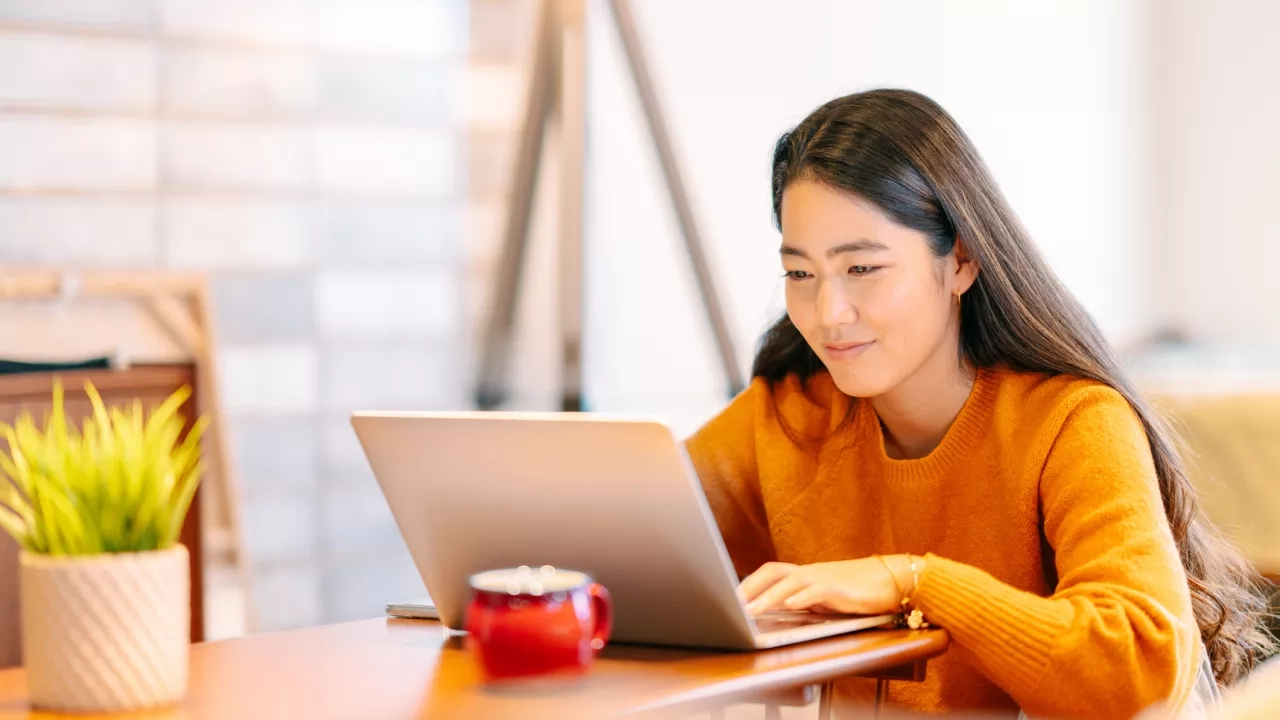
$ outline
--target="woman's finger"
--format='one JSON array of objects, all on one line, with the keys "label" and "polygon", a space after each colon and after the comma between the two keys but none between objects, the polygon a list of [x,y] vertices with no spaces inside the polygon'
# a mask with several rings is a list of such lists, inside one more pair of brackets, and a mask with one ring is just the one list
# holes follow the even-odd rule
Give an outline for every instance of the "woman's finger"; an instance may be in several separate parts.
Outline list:
[{"label": "woman's finger", "polygon": [[799,591],[809,583],[802,573],[793,572],[774,584],[747,605],[748,612],[753,615],[757,615],[767,612],[784,609],[786,599]]},{"label": "woman's finger", "polygon": [[756,599],[759,595],[793,572],[798,566],[786,563],[769,562],[763,565],[740,583],[738,590],[739,598],[745,603],[749,603]]},{"label": "woman's finger", "polygon": [[830,602],[830,588],[820,583],[812,583],[801,587],[798,591],[785,598],[783,603],[786,610],[805,610],[828,606]]}]

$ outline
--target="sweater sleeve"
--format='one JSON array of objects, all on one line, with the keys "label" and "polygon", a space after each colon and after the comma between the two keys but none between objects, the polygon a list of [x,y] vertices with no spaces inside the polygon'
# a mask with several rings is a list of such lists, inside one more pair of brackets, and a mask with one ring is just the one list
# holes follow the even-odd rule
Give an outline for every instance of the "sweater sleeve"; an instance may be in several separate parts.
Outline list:
[{"label": "sweater sleeve", "polygon": [[1198,629],[1191,608],[1188,583],[1163,508],[1152,457],[1142,424],[1123,397],[1109,388],[1089,387],[1069,412],[1047,454],[1039,482],[1044,535],[1053,549],[1059,581],[1054,593],[1047,598],[1013,588],[978,568],[930,555],[915,599],[927,620],[946,629],[989,678],[1011,695],[1031,717],[1128,718],[1159,702],[1181,707],[1194,683],[1200,645]]},{"label": "sweater sleeve", "polygon": [[761,493],[756,454],[756,423],[770,391],[762,379],[757,378],[724,409],[693,434],[685,443],[692,464],[698,476],[738,576],[743,578],[776,556],[769,531]]}]

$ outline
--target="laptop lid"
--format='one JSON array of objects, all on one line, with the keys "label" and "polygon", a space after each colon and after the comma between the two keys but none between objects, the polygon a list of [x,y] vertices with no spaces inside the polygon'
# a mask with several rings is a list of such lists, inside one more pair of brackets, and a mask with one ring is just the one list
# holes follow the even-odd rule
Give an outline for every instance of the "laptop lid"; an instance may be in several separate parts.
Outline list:
[{"label": "laptop lid", "polygon": [[616,607],[613,640],[694,647],[752,648],[754,628],[736,594],[737,578],[684,447],[659,418],[575,413],[484,412],[357,412],[351,422],[444,625],[461,629],[469,594],[467,578],[474,573],[500,567],[550,565],[587,572],[609,589]]}]

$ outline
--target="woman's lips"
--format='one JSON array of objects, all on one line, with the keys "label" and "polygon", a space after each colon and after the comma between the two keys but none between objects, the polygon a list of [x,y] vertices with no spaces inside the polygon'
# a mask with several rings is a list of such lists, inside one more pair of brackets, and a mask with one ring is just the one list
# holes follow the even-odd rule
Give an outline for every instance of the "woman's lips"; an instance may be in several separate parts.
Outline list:
[{"label": "woman's lips", "polygon": [[829,358],[837,360],[849,359],[858,356],[867,350],[875,341],[868,341],[859,343],[830,344],[824,345],[825,355]]}]

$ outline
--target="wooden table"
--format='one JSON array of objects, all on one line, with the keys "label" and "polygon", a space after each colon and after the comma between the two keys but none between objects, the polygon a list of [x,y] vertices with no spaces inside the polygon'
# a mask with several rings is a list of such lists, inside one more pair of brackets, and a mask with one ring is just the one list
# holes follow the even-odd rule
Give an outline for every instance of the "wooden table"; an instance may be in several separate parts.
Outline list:
[{"label": "wooden table", "polygon": [[[756,653],[718,653],[616,644],[607,647],[591,674],[576,686],[549,691],[501,691],[482,687],[471,659],[456,636],[448,636],[440,624],[429,621],[377,619],[193,645],[190,686],[186,701],[178,708],[114,717],[194,720],[276,718],[340,719],[459,718],[587,718],[651,716],[674,718],[761,698],[768,693],[819,684],[850,675],[880,675],[922,670],[924,661],[945,651],[949,640],[944,630],[873,630]],[[23,669],[0,670],[0,720],[10,720],[63,717],[28,710]]]}]

